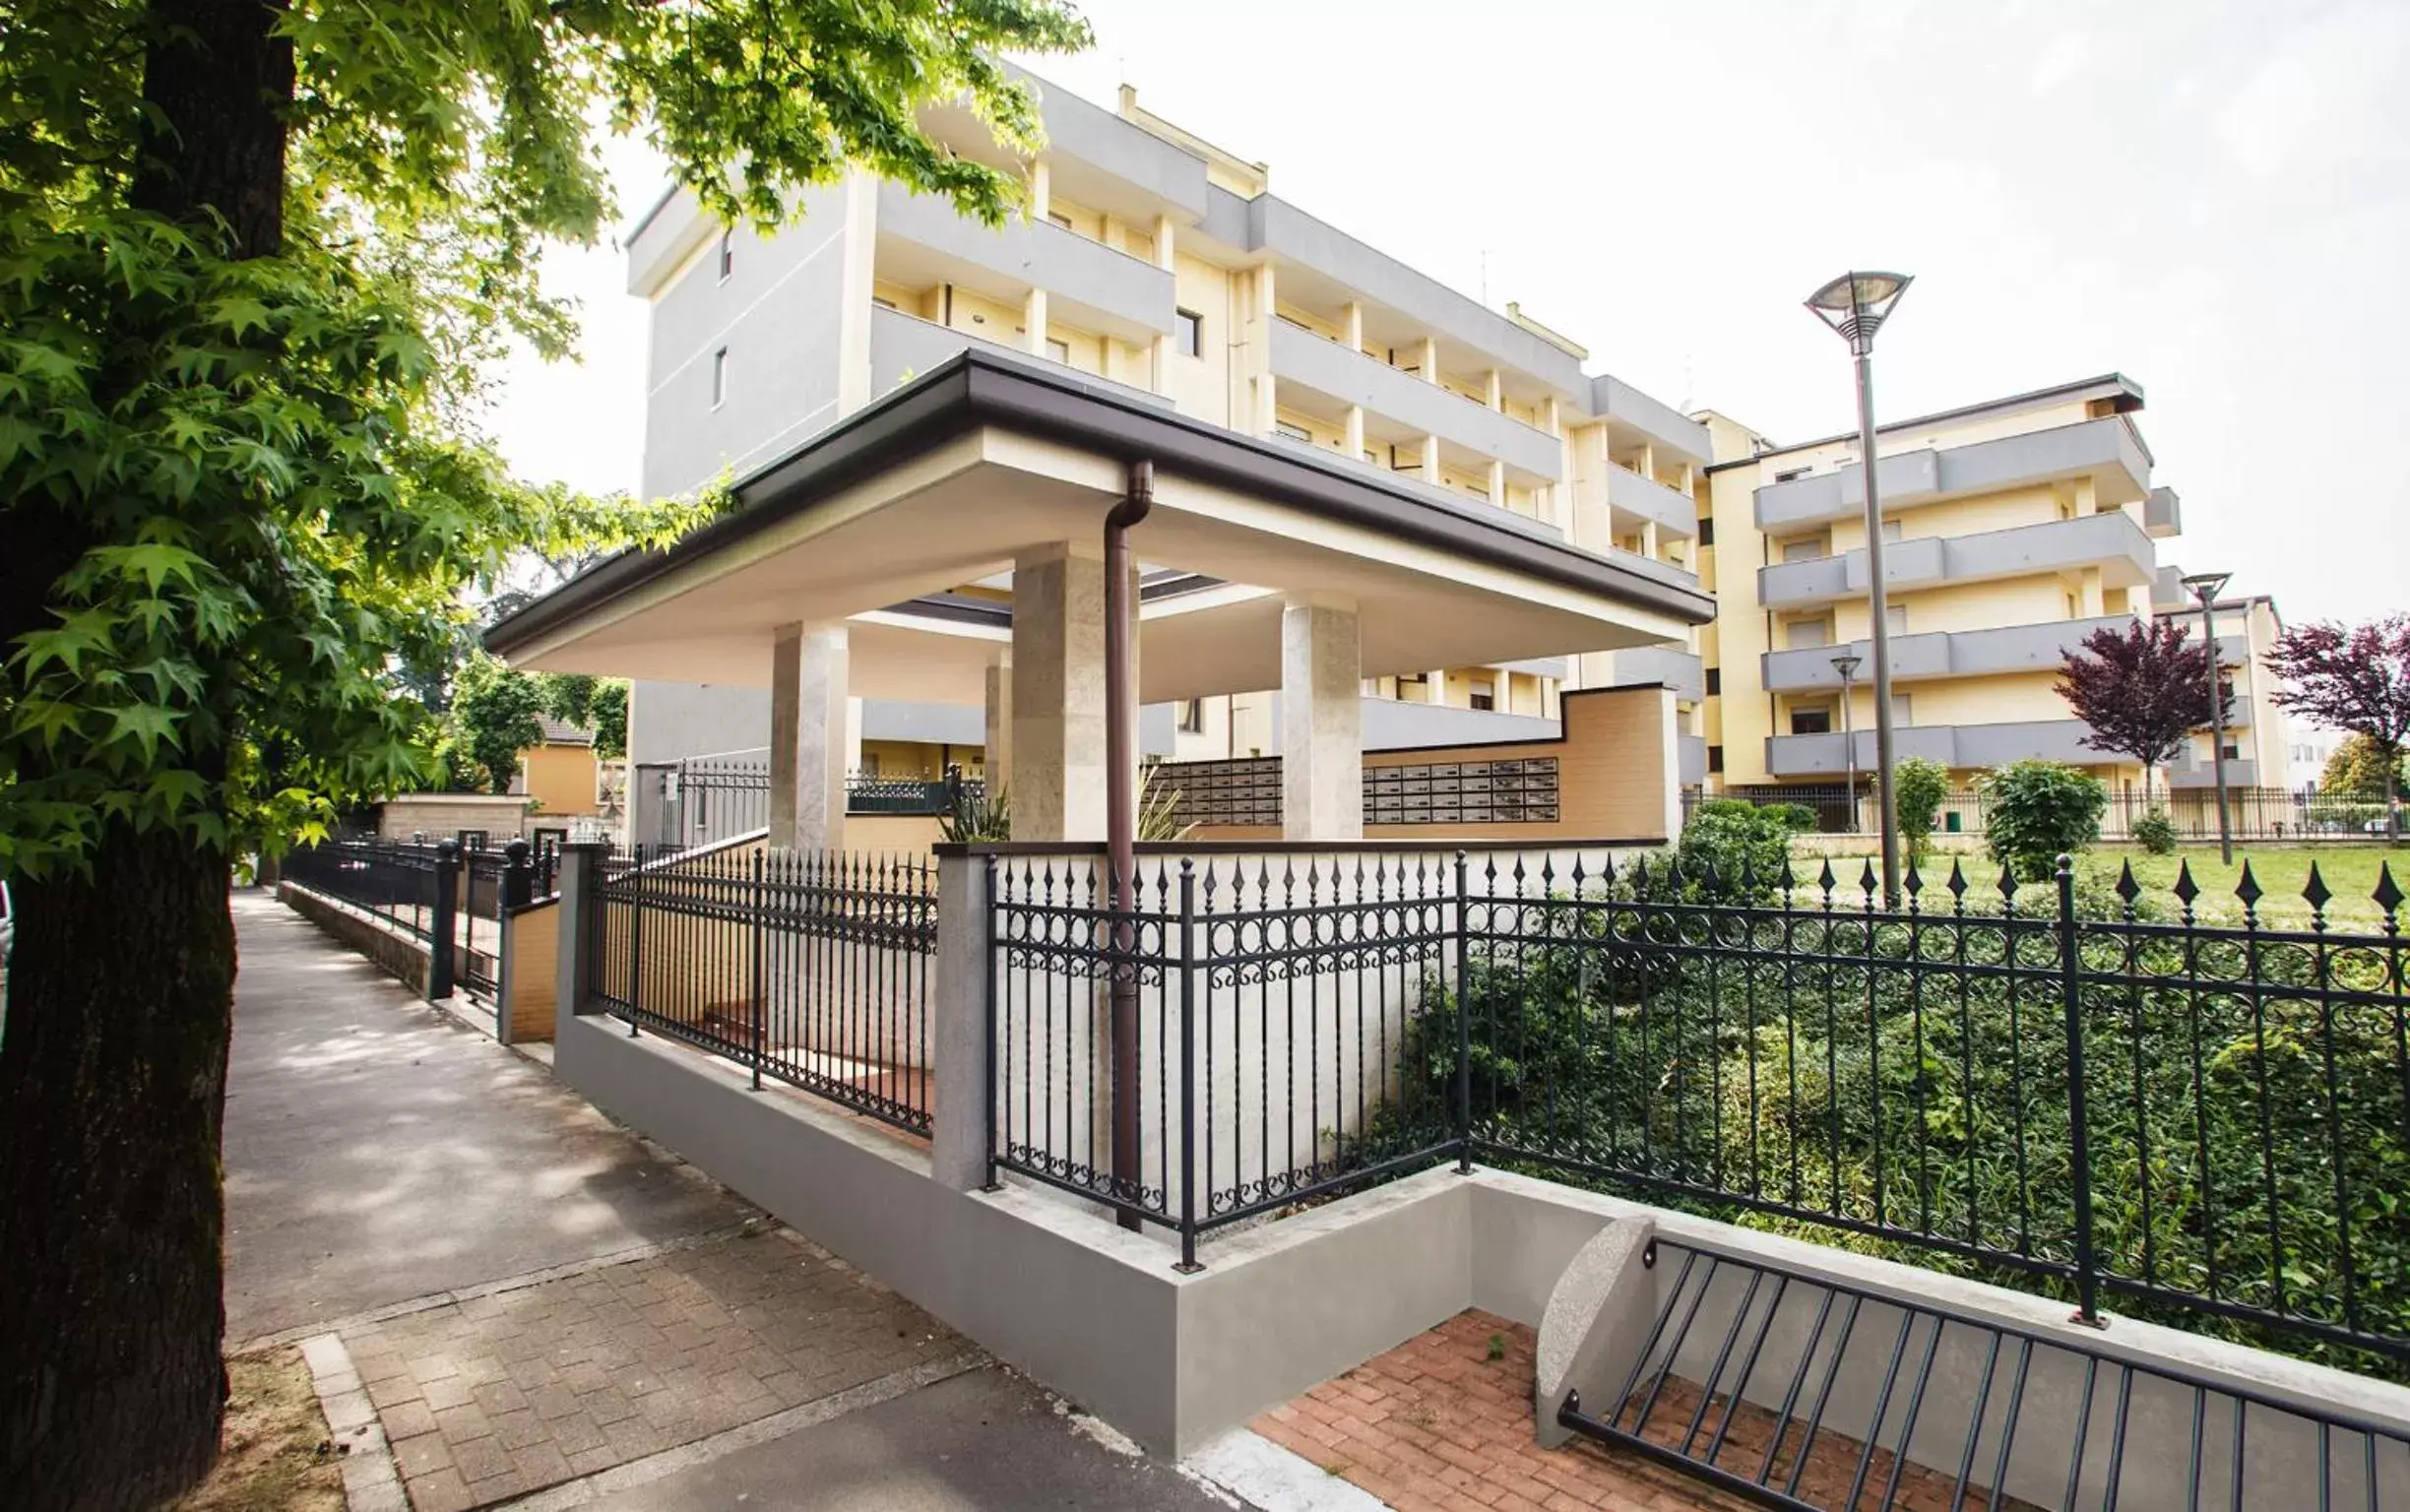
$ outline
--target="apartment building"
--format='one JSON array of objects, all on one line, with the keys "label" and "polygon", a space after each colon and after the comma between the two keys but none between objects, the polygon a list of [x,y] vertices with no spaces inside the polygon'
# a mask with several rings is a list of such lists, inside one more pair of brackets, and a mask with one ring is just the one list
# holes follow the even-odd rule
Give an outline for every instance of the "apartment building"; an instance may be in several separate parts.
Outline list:
[{"label": "apartment building", "polygon": [[[1884,425],[1877,436],[1896,755],[1940,761],[1963,786],[1988,767],[2031,757],[2087,768],[2121,788],[2139,785],[2139,767],[2082,745],[2087,729],[2055,690],[2061,659],[2094,630],[2186,606],[2180,568],[2160,561],[2160,543],[2181,534],[2180,497],[2152,480],[2153,458],[2134,417],[2145,406],[2140,386],[2111,374]],[[1701,569],[1718,599],[1718,618],[1705,639],[1708,786],[1720,790],[1837,785],[1851,768],[1872,770],[1874,715],[1863,472],[1856,433],[1779,447],[1723,414],[1708,413],[1717,458],[1707,471],[1710,514]],[[2268,701],[2258,661],[2279,626],[2265,598],[2223,606],[2220,654],[2238,666],[2238,726],[2228,732],[2230,784],[2283,783],[2282,714]],[[2180,788],[2210,782],[2205,733],[2195,759],[2181,759],[2167,777]],[[1843,656],[1859,658],[1844,699]]]},{"label": "apartment building", "polygon": [[[1267,170],[1153,115],[1126,86],[1113,111],[1041,83],[1047,150],[1032,163],[1007,159],[968,112],[934,109],[924,124],[954,151],[1026,173],[1029,206],[1001,230],[963,220],[945,203],[861,174],[803,195],[796,220],[767,238],[714,224],[684,193],[666,198],[627,236],[628,288],[652,304],[644,489],[669,493],[755,469],[966,347],[996,346],[1062,364],[1111,392],[1379,472],[1456,510],[1504,512],[1531,534],[1564,539],[1672,583],[1695,587],[1700,522],[1695,494],[1711,457],[1707,427],[1611,376],[1586,372],[1587,349],[1510,306],[1492,311],[1272,194]],[[1382,675],[1364,685],[1364,742],[1369,747],[1526,738],[1553,731],[1562,691],[1647,679],[1679,683],[1685,776],[1704,776],[1697,646]],[[935,775],[948,762],[979,771],[985,738],[981,706],[932,697],[855,700],[850,736],[859,768],[890,776]],[[638,683],[631,711],[631,758],[639,764],[761,745],[769,705],[760,690]],[[1188,759],[1258,755],[1276,749],[1277,694],[1267,690],[1150,705],[1140,723],[1146,753]],[[854,657],[881,663],[881,622],[1001,644],[1012,581],[971,563],[954,593],[911,598],[856,625]],[[1170,570],[1144,572],[1145,602],[1208,601],[1231,586]],[[882,663],[882,687],[912,682]]]}]

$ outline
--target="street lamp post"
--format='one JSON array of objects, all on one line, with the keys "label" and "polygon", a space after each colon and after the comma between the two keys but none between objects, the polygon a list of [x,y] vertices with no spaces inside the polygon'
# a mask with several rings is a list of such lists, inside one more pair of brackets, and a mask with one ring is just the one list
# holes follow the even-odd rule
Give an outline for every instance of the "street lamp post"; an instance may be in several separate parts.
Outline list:
[{"label": "street lamp post", "polygon": [[1852,714],[1854,679],[1863,660],[1855,654],[1846,652],[1831,658],[1831,663],[1842,679],[1841,703],[1849,810],[1849,830],[1855,834],[1860,828],[1856,789],[1857,771],[1855,761],[1854,728]]},{"label": "street lamp post", "polygon": [[1887,601],[1876,468],[1876,443],[1870,357],[1874,336],[1913,280],[1911,276],[1879,272],[1850,272],[1820,287],[1806,301],[1809,309],[1848,342],[1855,360],[1860,428],[1860,464],[1864,487],[1876,731],[1876,790],[1881,847],[1881,882],[1887,906],[1898,899],[1899,846],[1893,799],[1894,765],[1893,717],[1887,626]]},{"label": "street lamp post", "polygon": [[2186,575],[2181,581],[2199,602],[2202,611],[2207,660],[2209,724],[2222,861],[2231,867],[2233,855],[2223,756],[2226,710],[2214,622],[2214,602],[2232,575],[2224,572],[2208,572]]}]

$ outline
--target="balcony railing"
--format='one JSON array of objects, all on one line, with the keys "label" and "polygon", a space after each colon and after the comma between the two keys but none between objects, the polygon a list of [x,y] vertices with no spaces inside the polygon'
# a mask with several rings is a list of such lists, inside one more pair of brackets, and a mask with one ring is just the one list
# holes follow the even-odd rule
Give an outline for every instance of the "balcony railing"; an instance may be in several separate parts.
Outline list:
[{"label": "balcony railing", "polygon": [[1173,333],[1175,317],[1173,275],[1149,262],[1046,221],[1014,220],[993,230],[959,216],[948,202],[933,196],[917,196],[893,182],[880,183],[877,212],[879,236],[899,239],[959,265],[955,281],[1000,297],[1016,298],[1031,285],[1049,290],[1055,314],[1070,324],[1133,341]]},{"label": "balcony railing", "polygon": [[[2143,499],[2150,489],[2150,458],[2129,421],[2121,415],[1955,447],[1892,453],[1879,458],[1881,498],[1886,511],[2088,474],[2095,478],[2097,496],[2108,505]],[[1753,496],[1759,529],[1774,533],[1860,515],[1864,506],[1863,466],[1762,485]]]},{"label": "balcony railing", "polygon": [[[1954,769],[1987,768],[2021,759],[2043,759],[2077,765],[2097,765],[2118,759],[2080,744],[2089,727],[2077,719],[1975,724],[1894,726],[1895,761],[1919,756]],[[1767,769],[1778,777],[1838,776],[1850,769],[1842,732],[1773,735],[1766,740]],[[1875,733],[1871,727],[1854,730],[1857,771],[1871,772],[1875,763]]]},{"label": "balcony railing", "polygon": [[[1923,536],[1885,542],[1885,584],[1892,592],[2100,567],[2105,587],[2137,587],[2151,582],[2157,569],[2154,546],[2139,525],[2121,511],[1950,537]],[[1840,555],[1768,565],[1759,569],[1759,601],[1769,607],[1803,606],[1865,595],[1871,583],[1864,547]]]},{"label": "balcony railing", "polygon": [[1656,524],[1661,529],[1688,538],[1697,535],[1698,521],[1695,501],[1679,489],[1615,464],[1606,469],[1606,494],[1611,508]]},{"label": "balcony railing", "polygon": [[1550,483],[1562,477],[1560,442],[1554,436],[1296,324],[1276,319],[1270,326],[1270,361],[1276,379],[1312,390],[1342,405],[1360,407],[1415,432],[1433,435],[1505,463],[1511,469]]}]

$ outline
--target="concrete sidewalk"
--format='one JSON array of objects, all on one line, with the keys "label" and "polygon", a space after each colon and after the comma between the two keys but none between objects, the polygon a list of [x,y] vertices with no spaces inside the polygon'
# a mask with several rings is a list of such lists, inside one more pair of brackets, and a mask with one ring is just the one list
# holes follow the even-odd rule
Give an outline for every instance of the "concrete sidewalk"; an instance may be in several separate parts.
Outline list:
[{"label": "concrete sidewalk", "polygon": [[1137,1455],[904,1299],[603,1118],[535,1064],[434,1011],[261,892],[240,892],[233,902],[241,951],[226,1130],[229,1348],[275,1339],[304,1341],[337,1431],[360,1450],[346,1474],[354,1504],[443,1512],[506,1502],[528,1507],[1110,1507],[1227,1508],[1235,1502]]}]

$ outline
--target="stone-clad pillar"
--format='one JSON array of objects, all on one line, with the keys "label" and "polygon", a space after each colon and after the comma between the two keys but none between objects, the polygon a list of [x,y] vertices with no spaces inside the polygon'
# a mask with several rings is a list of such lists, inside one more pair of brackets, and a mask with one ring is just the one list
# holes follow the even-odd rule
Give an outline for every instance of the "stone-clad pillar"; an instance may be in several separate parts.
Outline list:
[{"label": "stone-clad pillar", "polygon": [[1363,837],[1360,631],[1358,613],[1352,602],[1294,596],[1282,611],[1282,696],[1280,701],[1284,838],[1292,842],[1357,840]]},{"label": "stone-clad pillar", "polygon": [[843,850],[847,768],[850,747],[849,636],[844,622],[783,625],[776,632],[773,662],[769,845],[804,850]]},{"label": "stone-clad pillar", "polygon": [[1022,554],[1014,567],[1010,703],[1009,783],[1015,839],[1100,841],[1106,837],[1106,688],[1104,672],[1104,573],[1101,540],[1058,543]]}]

